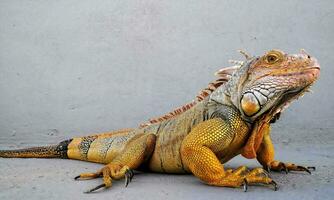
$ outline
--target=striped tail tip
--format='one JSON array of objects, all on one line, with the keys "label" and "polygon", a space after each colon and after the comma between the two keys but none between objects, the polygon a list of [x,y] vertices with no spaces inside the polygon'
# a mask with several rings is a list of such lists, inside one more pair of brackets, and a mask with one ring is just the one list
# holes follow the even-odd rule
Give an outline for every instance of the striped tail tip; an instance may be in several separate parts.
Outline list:
[{"label": "striped tail tip", "polygon": [[34,147],[21,149],[13,150],[0,150],[0,157],[7,158],[67,158],[67,154],[68,146],[72,139],[68,140],[66,140],[62,142],[61,142],[57,145],[48,146],[42,147]]}]

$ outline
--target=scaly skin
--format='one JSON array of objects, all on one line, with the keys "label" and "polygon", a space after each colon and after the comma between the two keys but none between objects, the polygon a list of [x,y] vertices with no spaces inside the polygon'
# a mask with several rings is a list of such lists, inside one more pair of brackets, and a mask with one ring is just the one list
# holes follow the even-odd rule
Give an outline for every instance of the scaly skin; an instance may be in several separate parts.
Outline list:
[{"label": "scaly skin", "polygon": [[[220,78],[202,91],[196,100],[161,117],[155,118],[135,129],[128,129],[66,140],[57,145],[46,147],[37,147],[26,149],[0,151],[0,157],[22,157],[67,158],[108,164],[100,170],[94,173],[82,173],[74,179],[88,179],[102,177],[104,183],[86,192],[91,192],[103,187],[112,187],[112,179],[120,179],[125,177],[126,185],[131,181],[134,169],[168,173],[192,173],[208,185],[232,187],[239,187],[243,185],[246,191],[249,184],[257,184],[272,185],[277,189],[276,183],[272,180],[264,169],[278,171],[306,171],[310,173],[309,168],[289,163],[284,163],[274,159],[274,148],[270,136],[270,123],[276,121],[283,110],[295,99],[305,93],[318,77],[320,68],[316,60],[303,51],[299,54],[289,55],[277,50],[273,50],[260,57],[252,57],[242,51],[246,58],[246,61],[232,61],[236,66],[220,70],[217,74]],[[230,169],[225,170],[222,164],[239,154],[249,159],[256,158],[263,167],[249,171],[245,165],[234,170]]]}]

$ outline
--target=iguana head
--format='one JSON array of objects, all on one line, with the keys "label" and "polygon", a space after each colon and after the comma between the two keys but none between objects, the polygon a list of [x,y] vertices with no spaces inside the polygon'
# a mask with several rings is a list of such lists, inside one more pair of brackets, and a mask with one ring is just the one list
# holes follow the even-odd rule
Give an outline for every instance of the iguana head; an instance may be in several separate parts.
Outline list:
[{"label": "iguana head", "polygon": [[269,114],[271,118],[288,106],[290,102],[303,94],[315,81],[319,77],[320,67],[316,59],[312,57],[302,50],[300,54],[287,54],[279,50],[271,50],[264,55],[259,57],[248,57],[246,61],[234,72],[229,82],[225,85],[224,94],[228,96],[234,106],[238,108],[244,118],[248,121],[252,122],[264,114]]}]

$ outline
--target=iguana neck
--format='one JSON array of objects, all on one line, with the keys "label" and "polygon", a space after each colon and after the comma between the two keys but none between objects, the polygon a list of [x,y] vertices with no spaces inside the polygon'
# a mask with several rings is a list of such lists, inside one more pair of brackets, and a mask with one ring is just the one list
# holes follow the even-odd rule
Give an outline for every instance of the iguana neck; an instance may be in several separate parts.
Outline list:
[{"label": "iguana neck", "polygon": [[251,63],[257,58],[251,58],[253,59],[246,60],[240,68],[240,69],[234,72],[228,82],[215,90],[209,97],[209,102],[214,102],[226,105],[232,107],[236,109],[241,113],[243,118],[247,121],[247,118],[244,116],[240,106],[240,94],[242,91],[243,84],[248,77],[248,70],[251,65]]}]

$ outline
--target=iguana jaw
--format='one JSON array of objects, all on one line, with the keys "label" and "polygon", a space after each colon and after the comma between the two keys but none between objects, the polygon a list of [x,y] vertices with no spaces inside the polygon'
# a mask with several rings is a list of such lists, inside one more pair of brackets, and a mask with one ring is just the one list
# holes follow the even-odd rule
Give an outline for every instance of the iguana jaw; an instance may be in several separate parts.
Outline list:
[{"label": "iguana jaw", "polygon": [[268,122],[274,118],[276,114],[283,112],[293,101],[298,99],[304,95],[305,93],[310,91],[309,88],[313,85],[311,84],[302,89],[291,91],[286,92],[279,101],[276,106],[272,106],[274,107],[269,111],[267,115],[268,115],[267,120],[268,118]]},{"label": "iguana jaw", "polygon": [[297,88],[289,89],[281,94],[279,100],[271,107],[273,108],[269,110],[268,115],[268,120],[271,120],[275,115],[284,111],[293,101],[298,99],[303,96],[304,96],[304,94],[310,91],[310,88],[318,78],[320,69],[319,67],[311,67],[313,68],[309,68],[310,72],[306,72],[307,75],[310,76],[310,82],[307,86]]}]

